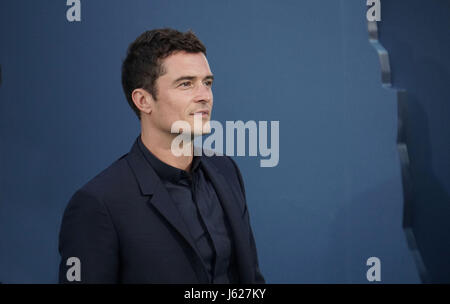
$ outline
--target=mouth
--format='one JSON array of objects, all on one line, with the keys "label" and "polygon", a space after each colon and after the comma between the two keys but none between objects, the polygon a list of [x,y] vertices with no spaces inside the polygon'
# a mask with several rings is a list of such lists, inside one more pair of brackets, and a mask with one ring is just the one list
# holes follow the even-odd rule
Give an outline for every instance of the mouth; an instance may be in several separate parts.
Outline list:
[{"label": "mouth", "polygon": [[210,113],[210,111],[206,109],[202,110],[199,110],[190,114],[190,115],[194,116],[195,115],[201,115],[203,117],[208,117]]}]

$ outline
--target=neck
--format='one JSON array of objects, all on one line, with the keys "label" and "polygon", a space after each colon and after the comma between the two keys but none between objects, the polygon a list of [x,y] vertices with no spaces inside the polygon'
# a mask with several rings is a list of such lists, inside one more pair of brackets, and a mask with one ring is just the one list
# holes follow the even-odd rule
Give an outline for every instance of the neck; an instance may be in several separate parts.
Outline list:
[{"label": "neck", "polygon": [[171,149],[172,141],[180,134],[165,133],[160,131],[156,129],[149,131],[144,128],[141,128],[141,139],[146,148],[159,159],[165,163],[173,167],[184,170],[189,172],[190,170],[193,158],[193,141],[190,142],[189,148],[191,152],[189,156],[182,155],[180,156],[176,156],[172,153]]}]

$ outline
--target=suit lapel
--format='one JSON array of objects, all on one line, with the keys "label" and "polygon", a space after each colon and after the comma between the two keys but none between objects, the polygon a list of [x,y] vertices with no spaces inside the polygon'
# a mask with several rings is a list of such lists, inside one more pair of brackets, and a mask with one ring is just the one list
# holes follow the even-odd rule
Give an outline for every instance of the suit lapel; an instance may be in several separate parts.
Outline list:
[{"label": "suit lapel", "polygon": [[203,263],[200,255],[194,243],[194,241],[189,231],[178,210],[172,200],[167,190],[162,183],[159,177],[147,161],[137,145],[136,141],[126,159],[134,172],[140,187],[142,194],[150,197],[148,202],[151,204],[184,239],[188,243],[195,253],[196,257],[195,261],[196,265],[195,270],[199,278],[200,282],[208,282],[208,276],[205,265]]},{"label": "suit lapel", "polygon": [[[205,266],[186,225],[171,198],[167,190],[162,183],[159,177],[145,158],[140,150],[136,141],[127,157],[128,162],[134,172],[140,187],[142,194],[150,197],[149,202],[174,228],[185,240],[193,250],[196,256],[195,261],[196,265],[195,270],[201,282],[208,282],[208,275]],[[203,166],[215,189],[231,228],[233,240],[241,283],[249,283],[253,282],[253,267],[248,227],[245,226],[242,211],[238,206],[246,202],[238,202],[243,200],[233,192],[228,182],[224,176],[217,168],[208,157],[203,157],[202,162]]]},{"label": "suit lapel", "polygon": [[237,260],[241,283],[251,283],[253,280],[253,271],[248,227],[245,227],[242,213],[239,207],[241,199],[233,192],[228,182],[221,172],[217,168],[208,157],[203,157],[202,163],[208,176],[212,182],[229,222],[232,231],[232,235],[236,251],[236,260]]}]

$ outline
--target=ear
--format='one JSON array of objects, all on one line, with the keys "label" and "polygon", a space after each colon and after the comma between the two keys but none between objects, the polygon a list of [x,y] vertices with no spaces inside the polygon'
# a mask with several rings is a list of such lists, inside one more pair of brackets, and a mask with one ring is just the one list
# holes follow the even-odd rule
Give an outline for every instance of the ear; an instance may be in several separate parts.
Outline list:
[{"label": "ear", "polygon": [[152,112],[152,109],[154,101],[152,95],[150,94],[145,90],[141,88],[140,88],[133,90],[132,95],[131,93],[132,99],[135,105],[140,111],[144,113],[149,114]]}]

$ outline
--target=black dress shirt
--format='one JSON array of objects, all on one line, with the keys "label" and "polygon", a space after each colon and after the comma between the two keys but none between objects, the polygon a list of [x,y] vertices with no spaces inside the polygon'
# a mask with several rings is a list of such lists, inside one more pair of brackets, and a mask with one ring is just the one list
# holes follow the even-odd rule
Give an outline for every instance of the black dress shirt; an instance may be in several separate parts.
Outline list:
[{"label": "black dress shirt", "polygon": [[190,172],[173,167],[160,160],[147,149],[139,135],[138,142],[139,146],[147,160],[161,179],[187,226],[207,270],[211,283],[238,283],[236,264],[234,258],[230,227],[214,188],[214,187],[202,168],[202,156],[194,156],[193,159]]}]

